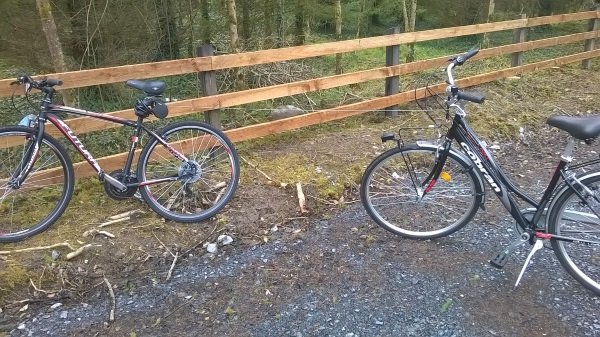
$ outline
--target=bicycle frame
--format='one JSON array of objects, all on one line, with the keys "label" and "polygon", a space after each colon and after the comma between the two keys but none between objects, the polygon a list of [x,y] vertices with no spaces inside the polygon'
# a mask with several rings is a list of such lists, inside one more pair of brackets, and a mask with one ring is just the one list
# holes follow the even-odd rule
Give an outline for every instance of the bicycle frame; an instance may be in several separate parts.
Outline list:
[{"label": "bicycle frame", "polygon": [[60,105],[50,104],[51,100],[45,97],[42,106],[42,110],[38,117],[38,135],[34,150],[28,161],[27,169],[22,171],[22,179],[24,180],[27,174],[37,158],[37,153],[36,149],[40,146],[45,129],[45,123],[49,121],[70,141],[77,150],[96,172],[101,180],[105,179],[114,186],[123,189],[130,187],[137,187],[176,180],[179,177],[168,177],[141,182],[133,183],[123,183],[112,177],[103,170],[98,162],[85,147],[70,127],[61,119],[56,114],[62,112],[82,116],[86,116],[111,122],[134,128],[134,133],[131,139],[131,143],[123,170],[124,176],[130,176],[132,164],[140,135],[143,130],[158,141],[162,145],[173,155],[178,159],[182,161],[188,161],[187,157],[175,149],[157,134],[143,125],[143,118],[138,116],[138,120],[134,121],[99,113]]},{"label": "bicycle frame", "polygon": [[[536,228],[536,224],[545,213],[549,213],[547,207],[561,178],[587,204],[581,193],[574,188],[574,184],[569,182],[565,177],[565,172],[569,163],[571,162],[570,153],[573,149],[574,141],[569,145],[553,173],[552,177],[540,201],[536,201],[516,186],[502,170],[485,144],[470,127],[464,118],[465,114],[460,105],[450,105],[458,110],[454,117],[452,125],[447,133],[445,142],[440,148],[439,158],[431,173],[421,186],[427,186],[425,193],[433,187],[441,173],[451,147],[451,143],[456,140],[465,154],[469,157],[483,178],[492,189],[503,205],[517,222],[522,229],[533,234],[530,238],[536,237],[546,239],[555,239],[563,241],[593,244],[599,244],[596,242],[548,234]],[[535,212],[531,221],[525,218],[521,212],[515,200],[508,192],[514,193],[520,199],[535,207]],[[592,209],[593,214],[600,219],[599,215]],[[599,161],[595,160],[577,167]]]}]

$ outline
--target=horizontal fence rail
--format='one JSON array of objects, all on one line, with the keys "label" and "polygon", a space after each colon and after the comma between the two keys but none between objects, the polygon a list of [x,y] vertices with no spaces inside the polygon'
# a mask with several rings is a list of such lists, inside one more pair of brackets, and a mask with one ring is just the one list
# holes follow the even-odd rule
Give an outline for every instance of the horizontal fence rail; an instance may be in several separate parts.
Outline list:
[{"label": "horizontal fence rail", "polygon": [[[575,21],[600,19],[600,11],[585,12],[438,29],[411,33],[395,34],[377,37],[228,55],[201,57],[179,60],[52,74],[46,76],[63,80],[64,84],[60,89],[64,89],[119,82],[132,78],[147,78],[210,71],[235,67],[285,61],[388,46],[445,38]],[[226,108],[278,98],[409,74],[441,66],[451,56],[444,56],[435,58],[403,64],[264,87],[185,100],[169,103],[169,118],[189,114]],[[426,97],[428,92],[423,87],[418,89],[318,111],[284,119],[252,125],[225,131],[232,141],[242,141],[357,115]],[[589,41],[600,37],[600,30],[505,45],[481,50],[473,59],[482,59],[571,43],[587,41],[584,52],[486,73],[461,79],[456,82],[463,87],[481,84],[515,75],[592,59],[600,56],[600,51],[589,47]],[[65,121],[78,135],[113,128],[120,125],[86,117],[81,117]],[[121,153],[97,159],[104,170],[109,171],[122,168],[127,154]],[[85,161],[74,164],[78,178],[96,174]],[[0,80],[0,97],[10,95],[12,91],[8,84],[14,80]],[[56,169],[37,173],[47,184],[55,180]],[[132,109],[107,113],[113,116],[135,118]],[[442,83],[428,87],[432,92],[442,92],[447,84]],[[48,124],[48,133],[55,135],[61,135],[54,127]],[[191,140],[182,140],[175,145],[185,148]],[[15,145],[8,141],[2,147]]]}]

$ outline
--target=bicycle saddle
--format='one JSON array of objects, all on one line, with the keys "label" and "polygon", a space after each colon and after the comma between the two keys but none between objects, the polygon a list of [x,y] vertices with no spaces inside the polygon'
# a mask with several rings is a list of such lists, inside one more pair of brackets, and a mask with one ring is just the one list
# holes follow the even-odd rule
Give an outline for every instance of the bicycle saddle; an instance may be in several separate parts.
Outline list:
[{"label": "bicycle saddle", "polygon": [[558,128],[567,132],[572,136],[577,139],[586,141],[594,139],[600,135],[600,115],[598,116],[587,116],[583,117],[577,116],[578,117],[568,116],[553,116],[548,118],[547,124]]},{"label": "bicycle saddle", "polygon": [[144,91],[146,94],[154,96],[160,95],[164,92],[166,88],[166,84],[162,81],[154,80],[147,81],[139,80],[128,80],[126,83],[127,86],[140,90]]}]

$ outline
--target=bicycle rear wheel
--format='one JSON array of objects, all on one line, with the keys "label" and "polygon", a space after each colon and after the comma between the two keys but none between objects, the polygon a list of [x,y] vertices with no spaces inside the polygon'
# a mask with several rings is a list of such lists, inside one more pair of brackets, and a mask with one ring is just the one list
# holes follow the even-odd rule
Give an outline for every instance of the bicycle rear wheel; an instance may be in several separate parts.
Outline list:
[{"label": "bicycle rear wheel", "polygon": [[44,135],[35,163],[21,185],[17,184],[15,177],[19,176],[30,158],[32,146],[36,143],[37,131],[27,127],[16,126],[0,128],[0,242],[11,242],[20,241],[43,231],[53,224],[65,210],[73,194],[74,176],[71,160],[57,141],[48,135]]},{"label": "bicycle rear wheel", "polygon": [[189,162],[182,162],[173,155],[155,139],[147,143],[142,152],[138,163],[137,174],[138,178],[141,183],[140,192],[143,198],[154,211],[167,219],[179,222],[198,222],[213,216],[225,206],[232,197],[237,187],[240,173],[238,156],[233,145],[223,132],[205,123],[189,121],[185,121],[170,125],[158,132],[174,149],[188,157]]},{"label": "bicycle rear wheel", "polygon": [[416,239],[430,239],[448,235],[460,229],[471,220],[482,200],[483,192],[480,181],[469,163],[454,153],[449,153],[441,177],[423,198],[419,198],[419,193],[426,188],[421,184],[432,171],[437,159],[437,150],[433,148],[411,145],[400,148],[394,148],[383,153],[371,163],[364,173],[360,189],[362,203],[370,216],[385,229],[401,236]]},{"label": "bicycle rear wheel", "polygon": [[[600,174],[596,174],[581,180],[582,184],[592,191],[594,195],[586,197],[588,207],[571,188],[567,189],[561,194],[557,196],[557,200],[550,213],[548,229],[550,234],[568,237],[576,240],[587,240],[588,244],[581,242],[569,242],[552,239],[551,244],[557,258],[568,273],[579,282],[597,295],[600,295],[600,219],[593,213],[592,209],[600,215]],[[590,245],[590,241],[596,243]]]}]

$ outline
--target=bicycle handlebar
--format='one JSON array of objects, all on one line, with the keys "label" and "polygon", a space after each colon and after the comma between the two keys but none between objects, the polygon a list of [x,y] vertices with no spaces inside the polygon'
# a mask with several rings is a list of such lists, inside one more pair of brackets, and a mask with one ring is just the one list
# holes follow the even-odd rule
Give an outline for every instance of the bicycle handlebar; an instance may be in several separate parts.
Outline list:
[{"label": "bicycle handlebar", "polygon": [[25,90],[28,92],[33,88],[44,91],[45,88],[51,88],[54,86],[59,86],[63,84],[62,80],[54,79],[44,79],[37,81],[27,74],[25,73],[19,75],[16,80],[16,81],[11,84],[25,85]]},{"label": "bicycle handlebar", "polygon": [[485,101],[485,97],[479,93],[473,92],[467,92],[459,91],[455,83],[453,75],[452,70],[457,66],[463,65],[467,60],[476,55],[479,51],[479,47],[475,47],[464,53],[454,57],[449,60],[450,62],[446,69],[447,74],[448,78],[448,84],[450,85],[447,90],[449,98],[454,97],[459,100],[464,100],[480,104]]}]

